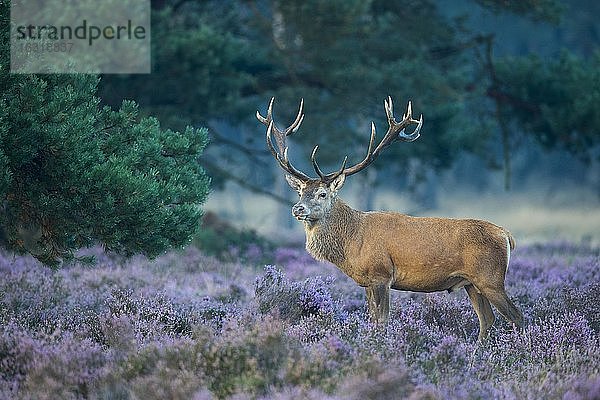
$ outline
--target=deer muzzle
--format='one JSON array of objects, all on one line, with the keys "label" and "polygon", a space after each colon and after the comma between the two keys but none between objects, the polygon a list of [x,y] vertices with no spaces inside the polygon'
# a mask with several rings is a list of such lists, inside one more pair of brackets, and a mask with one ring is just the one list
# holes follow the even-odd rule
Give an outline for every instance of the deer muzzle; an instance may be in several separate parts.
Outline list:
[{"label": "deer muzzle", "polygon": [[292,214],[296,219],[301,220],[307,219],[309,212],[308,208],[304,205],[300,203],[296,203],[292,208]]}]

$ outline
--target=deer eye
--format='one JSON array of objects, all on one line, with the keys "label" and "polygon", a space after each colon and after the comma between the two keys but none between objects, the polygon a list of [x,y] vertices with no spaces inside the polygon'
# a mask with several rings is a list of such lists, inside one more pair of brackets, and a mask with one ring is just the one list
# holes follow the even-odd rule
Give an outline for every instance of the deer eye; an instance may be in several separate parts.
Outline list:
[{"label": "deer eye", "polygon": [[326,192],[320,192],[318,195],[319,198],[326,198],[327,195]]}]

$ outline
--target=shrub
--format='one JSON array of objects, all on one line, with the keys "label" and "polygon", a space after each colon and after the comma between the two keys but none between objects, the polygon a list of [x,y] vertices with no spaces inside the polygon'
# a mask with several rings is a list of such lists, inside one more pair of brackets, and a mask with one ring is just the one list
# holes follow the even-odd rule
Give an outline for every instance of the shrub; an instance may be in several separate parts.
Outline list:
[{"label": "shrub", "polygon": [[301,282],[288,281],[282,271],[273,266],[266,266],[263,275],[256,278],[255,287],[255,294],[260,310],[264,314],[274,312],[286,320],[297,321],[302,317],[313,315],[333,315],[336,311],[335,303],[328,288],[333,282],[332,278],[310,277]]},{"label": "shrub", "polygon": [[63,333],[57,332],[51,335],[44,335],[37,337],[33,337],[13,323],[3,327],[0,337],[0,375],[4,389],[25,398],[46,399],[65,399],[86,397],[89,393],[90,388],[99,380],[103,378],[108,358],[102,351],[100,347],[88,340],[78,340],[69,333]]},{"label": "shrub", "polygon": [[[284,252],[295,266],[294,279],[271,265],[256,277],[255,269],[206,257],[193,248],[181,253],[171,253],[153,262],[140,258],[121,260],[103,257],[94,269],[76,264],[52,273],[30,257],[8,258],[0,251],[0,321],[0,397],[22,399],[51,397],[104,399],[159,398],[189,399],[232,398],[236,399],[275,398],[390,398],[437,399],[594,398],[597,388],[600,341],[596,325],[597,283],[600,279],[596,253],[577,246],[571,254],[568,245],[523,247],[515,252],[509,274],[528,278],[508,284],[507,291],[520,305],[530,324],[518,332],[499,318],[485,343],[476,343],[477,319],[465,294],[394,294],[390,324],[380,328],[369,323],[363,291],[349,280],[311,276],[322,265],[302,259],[301,251]],[[254,282],[255,296],[227,294],[240,289],[249,293]],[[534,274],[519,269],[541,266]]]},{"label": "shrub", "polygon": [[195,235],[193,243],[206,254],[215,256],[224,261],[240,260],[248,263],[257,265],[262,263],[269,262],[274,247],[274,244],[251,229],[239,229],[227,222],[221,219],[216,214],[208,212],[203,218],[202,229]]}]

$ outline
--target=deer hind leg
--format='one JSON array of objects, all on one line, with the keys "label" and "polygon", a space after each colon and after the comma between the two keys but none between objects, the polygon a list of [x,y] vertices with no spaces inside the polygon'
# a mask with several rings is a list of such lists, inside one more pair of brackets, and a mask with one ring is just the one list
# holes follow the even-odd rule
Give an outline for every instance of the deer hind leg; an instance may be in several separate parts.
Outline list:
[{"label": "deer hind leg", "polygon": [[502,316],[519,328],[523,328],[523,315],[510,299],[508,297],[503,287],[498,288],[486,287],[479,288],[481,292],[499,312]]},{"label": "deer hind leg", "polygon": [[366,291],[368,308],[371,321],[376,324],[386,324],[389,317],[390,303],[390,288],[389,284],[378,284],[366,287]]},{"label": "deer hind leg", "polygon": [[480,326],[479,330],[478,341],[483,342],[488,335],[488,331],[495,321],[495,317],[488,299],[478,292],[476,288],[472,285],[466,285],[465,289],[471,302],[478,317]]}]

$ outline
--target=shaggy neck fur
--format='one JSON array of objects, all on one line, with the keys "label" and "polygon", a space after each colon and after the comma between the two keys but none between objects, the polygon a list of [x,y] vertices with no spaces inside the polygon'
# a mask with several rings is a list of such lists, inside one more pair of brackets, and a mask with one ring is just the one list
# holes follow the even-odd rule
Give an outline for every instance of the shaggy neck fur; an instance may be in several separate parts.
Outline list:
[{"label": "shaggy neck fur", "polygon": [[335,199],[333,204],[328,214],[320,220],[311,222],[304,222],[306,234],[306,247],[308,252],[315,258],[319,260],[326,260],[340,266],[346,259],[346,246],[351,238],[355,236],[358,231],[360,212],[353,209],[347,205],[340,199]]}]

